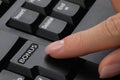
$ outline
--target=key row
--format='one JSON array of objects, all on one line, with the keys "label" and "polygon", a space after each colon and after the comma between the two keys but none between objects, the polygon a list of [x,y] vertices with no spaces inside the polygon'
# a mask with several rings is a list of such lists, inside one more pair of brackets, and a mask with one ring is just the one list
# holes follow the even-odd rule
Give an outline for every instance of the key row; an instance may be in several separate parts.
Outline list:
[{"label": "key row", "polygon": [[[60,1],[59,1],[57,5],[53,8],[53,11],[51,15],[49,16],[45,16],[40,13],[39,13],[34,10],[28,9],[23,7],[14,12],[14,14],[10,17],[12,18],[8,21],[7,25],[10,27],[24,31],[38,36],[43,37],[45,38],[53,41],[64,38],[66,36],[72,33],[72,32],[81,18],[83,17],[84,10],[78,5],[73,3],[62,0]],[[46,0],[45,1],[41,0],[42,1],[36,0],[29,0],[27,1],[31,3],[32,6],[32,3],[36,4],[40,4],[41,2],[44,3],[49,4],[45,2]],[[39,9],[41,11],[42,11],[44,10]],[[39,8],[36,8],[34,9],[38,9]],[[44,9],[45,8],[41,7],[42,8]],[[48,9],[47,11],[49,11]],[[26,3],[27,5],[27,2]],[[79,14],[81,15],[78,15]]]},{"label": "key row", "polygon": [[79,8],[83,9],[82,8],[81,6],[67,1],[63,0],[26,0],[22,7],[35,11],[40,13],[44,15],[48,15],[52,14],[50,13],[55,14],[56,11],[57,15],[59,13],[70,16],[71,14],[71,16],[77,13]]},{"label": "key row", "polygon": [[[61,1],[57,0],[26,0],[25,4],[21,7],[34,11],[46,16],[50,15],[51,16],[65,21],[71,24],[73,24],[77,23],[77,19],[78,20],[80,20],[82,15],[82,18],[85,14],[86,10],[81,7],[80,5],[69,2],[64,0],[59,0]],[[47,14],[48,13],[50,14]],[[79,16],[79,19],[78,18]]]},{"label": "key row", "polygon": [[[2,70],[0,73],[0,80],[29,80],[31,79],[26,79],[25,77],[20,75],[16,73],[14,73],[10,71],[6,70]],[[45,77],[39,75],[33,80],[52,80]]]},{"label": "key row", "polygon": [[39,75],[49,78],[47,79],[60,80],[65,80],[69,77],[73,76],[76,72],[76,69],[80,67],[77,65],[83,64],[85,61],[79,58],[68,59],[62,60],[58,60],[54,59],[49,56],[48,57],[44,51],[45,46],[37,43],[33,41],[26,40],[18,36],[4,31],[0,31],[0,66],[0,71],[4,69],[6,69],[16,73],[21,74],[26,77],[33,79],[34,79],[35,76]]},{"label": "key row", "polygon": [[[23,5],[24,8],[30,9],[34,11],[38,12],[44,15],[48,15],[51,14],[53,8],[56,9],[54,7],[58,2],[59,1],[61,0],[25,0],[25,3]],[[0,0],[0,17],[1,17],[6,13],[4,12],[8,12],[6,11],[18,0]],[[92,6],[95,1],[95,0],[90,1],[92,0],[79,0],[81,1],[74,0],[76,1],[72,0],[65,0],[76,4],[77,4],[81,6],[81,8],[83,8],[87,10]],[[58,8],[59,8],[63,7],[63,11],[65,9],[66,10],[69,6],[66,5],[68,4],[62,3],[61,4]]]}]

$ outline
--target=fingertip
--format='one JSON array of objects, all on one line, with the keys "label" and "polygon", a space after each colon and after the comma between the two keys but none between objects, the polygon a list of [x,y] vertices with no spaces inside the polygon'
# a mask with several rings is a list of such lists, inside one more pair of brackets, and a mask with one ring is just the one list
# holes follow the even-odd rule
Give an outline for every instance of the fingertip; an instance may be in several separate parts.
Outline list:
[{"label": "fingertip", "polygon": [[64,40],[58,40],[60,41],[56,41],[48,45],[45,49],[46,54],[51,56],[55,58],[57,58],[57,55],[62,53],[63,51],[64,44]]},{"label": "fingertip", "polygon": [[111,53],[106,57],[104,58],[100,64],[99,69],[100,78],[104,79],[105,78],[110,78],[116,76],[120,74],[120,55],[119,57],[120,53],[120,49],[117,50]]}]

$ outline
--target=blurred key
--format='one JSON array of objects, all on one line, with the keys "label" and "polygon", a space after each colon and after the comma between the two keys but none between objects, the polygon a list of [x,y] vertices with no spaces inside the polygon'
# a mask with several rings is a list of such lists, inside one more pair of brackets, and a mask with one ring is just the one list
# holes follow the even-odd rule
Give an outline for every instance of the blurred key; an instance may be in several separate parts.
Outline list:
[{"label": "blurred key", "polygon": [[17,10],[11,18],[8,23],[8,26],[21,30],[27,32],[32,33],[35,28],[34,22],[36,21],[39,16],[39,13],[23,8],[21,8]]},{"label": "blurred key", "polygon": [[2,70],[2,72],[0,72],[0,80],[25,80],[25,77],[24,77],[20,75],[6,70]]},{"label": "blurred key", "polygon": [[47,56],[46,55],[44,51],[45,46],[38,44],[35,43],[30,41],[27,41],[25,44],[17,53],[10,61],[10,65],[9,65],[8,69],[24,75],[28,77],[34,78],[33,77],[33,73],[39,74],[39,75],[48,77],[49,78],[55,80],[66,80],[67,78],[72,76],[75,75],[76,69],[77,69],[77,65],[80,64],[84,63],[84,60],[82,60],[78,58],[71,59],[61,60],[56,60],[51,58]]},{"label": "blurred key", "polygon": [[26,0],[25,4],[23,5],[24,7],[35,11],[43,14],[46,15],[46,12],[47,14],[50,10],[48,9],[50,9],[49,5],[51,4],[52,0]]},{"label": "blurred key", "polygon": [[49,16],[47,17],[46,17],[44,21],[40,24],[36,34],[39,36],[41,36],[45,38],[53,41],[58,40],[63,38],[72,32],[72,28],[74,28],[69,25],[68,24],[67,22],[60,20]]},{"label": "blurred key", "polygon": [[85,11],[82,7],[78,5],[67,1],[61,0],[62,1],[58,1],[60,2],[55,6],[53,10],[52,15],[53,16],[62,20],[64,20],[70,23],[71,24],[75,24],[73,25],[77,24],[80,19],[82,19],[83,15],[85,15]]},{"label": "blurred key", "polygon": [[52,80],[45,77],[41,76],[37,76],[34,80]]}]

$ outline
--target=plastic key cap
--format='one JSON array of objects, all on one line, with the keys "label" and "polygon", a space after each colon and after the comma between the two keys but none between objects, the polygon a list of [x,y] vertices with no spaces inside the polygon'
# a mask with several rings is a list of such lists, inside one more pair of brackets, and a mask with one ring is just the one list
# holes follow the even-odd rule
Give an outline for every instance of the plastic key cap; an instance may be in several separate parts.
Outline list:
[{"label": "plastic key cap", "polygon": [[11,18],[9,22],[8,21],[8,26],[21,30],[27,32],[32,33],[35,28],[34,22],[36,21],[39,16],[39,13],[23,8],[21,8],[17,10]]},{"label": "plastic key cap", "polygon": [[[10,65],[9,65],[8,69],[24,75],[28,77],[34,78],[33,77],[33,73],[35,72],[39,72],[35,74],[38,74],[42,76],[46,76],[51,79],[56,80],[65,80],[69,77],[74,75],[76,71],[76,66],[77,68],[78,63],[84,63],[84,60],[82,60],[78,58],[73,59],[61,60],[56,60],[51,58],[47,56],[46,55],[44,51],[45,46],[39,45],[33,42],[29,41],[28,40],[25,44],[17,53],[10,61]],[[71,73],[72,71],[72,75]]]},{"label": "plastic key cap", "polygon": [[60,2],[55,6],[51,15],[62,20],[64,20],[70,23],[70,24],[74,24],[74,25],[78,23],[80,20],[80,18],[81,20],[84,14],[85,16],[85,11],[82,7],[78,5],[67,1],[61,0],[62,1],[58,1]]},{"label": "plastic key cap", "polygon": [[0,80],[25,80],[25,77],[22,76],[12,72],[6,70],[2,70],[4,71],[0,72]]},{"label": "plastic key cap", "polygon": [[63,38],[72,32],[72,28],[74,28],[69,25],[68,24],[67,22],[60,20],[49,16],[47,17],[46,17],[44,21],[40,24],[36,34],[39,36],[41,36],[45,38],[53,41],[58,40]]},{"label": "plastic key cap", "polygon": [[42,76],[38,76],[33,80],[51,80],[47,78]]}]

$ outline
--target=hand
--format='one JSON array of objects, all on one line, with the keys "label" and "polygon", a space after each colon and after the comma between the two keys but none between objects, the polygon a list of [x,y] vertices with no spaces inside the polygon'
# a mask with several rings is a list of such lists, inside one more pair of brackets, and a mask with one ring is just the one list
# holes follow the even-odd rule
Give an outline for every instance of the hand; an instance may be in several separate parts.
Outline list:
[{"label": "hand", "polygon": [[[45,51],[51,56],[58,59],[64,58],[68,58],[80,56],[86,55],[88,54],[102,50],[106,50],[107,49],[116,47],[120,46],[120,13],[117,13],[117,14],[111,17],[99,24],[87,30],[79,32],[75,34],[73,34],[59,41],[52,43],[47,47]],[[120,48],[114,51],[104,58],[100,64],[99,68],[100,78],[107,78],[112,77],[116,75],[120,74]],[[116,10],[116,12],[120,12],[120,4],[119,6],[120,0],[112,0],[112,2]]]}]

